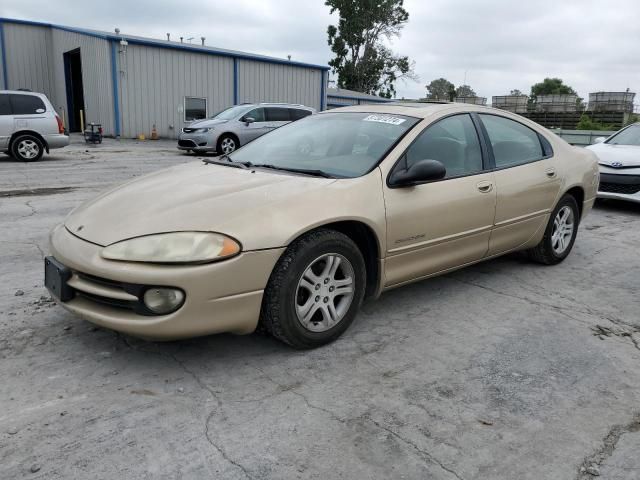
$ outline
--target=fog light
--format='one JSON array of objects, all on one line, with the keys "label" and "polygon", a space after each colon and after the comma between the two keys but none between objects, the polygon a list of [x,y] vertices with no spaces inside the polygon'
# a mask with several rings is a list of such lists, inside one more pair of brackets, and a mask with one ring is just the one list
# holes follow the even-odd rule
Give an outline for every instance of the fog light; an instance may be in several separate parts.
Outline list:
[{"label": "fog light", "polygon": [[159,314],[168,314],[178,309],[183,303],[185,295],[181,290],[172,288],[150,288],[144,294],[143,299],[145,306],[154,313]]}]

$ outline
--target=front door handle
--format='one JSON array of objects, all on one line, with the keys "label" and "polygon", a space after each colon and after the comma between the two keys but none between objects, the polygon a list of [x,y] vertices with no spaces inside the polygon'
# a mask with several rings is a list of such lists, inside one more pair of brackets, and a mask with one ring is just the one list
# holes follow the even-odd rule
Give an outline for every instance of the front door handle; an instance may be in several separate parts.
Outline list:
[{"label": "front door handle", "polygon": [[491,182],[485,181],[484,182],[480,182],[476,185],[478,190],[482,193],[488,193],[492,191],[493,189],[493,185]]},{"label": "front door handle", "polygon": [[546,175],[550,178],[555,178],[556,176],[556,170],[552,168],[550,168],[545,171]]}]

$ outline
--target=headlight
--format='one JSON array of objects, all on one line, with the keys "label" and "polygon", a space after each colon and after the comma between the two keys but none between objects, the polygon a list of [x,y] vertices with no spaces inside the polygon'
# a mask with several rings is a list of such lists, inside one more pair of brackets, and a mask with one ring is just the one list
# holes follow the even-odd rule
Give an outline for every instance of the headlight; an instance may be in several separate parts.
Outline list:
[{"label": "headlight", "polygon": [[208,132],[213,129],[211,128],[199,128],[195,130],[195,131],[199,133],[204,133]]},{"label": "headlight", "polygon": [[210,232],[173,232],[144,236],[122,241],[108,246],[102,250],[101,255],[104,259],[137,262],[164,263],[202,263],[216,261],[233,256],[240,252],[241,248],[238,242],[224,235]]}]

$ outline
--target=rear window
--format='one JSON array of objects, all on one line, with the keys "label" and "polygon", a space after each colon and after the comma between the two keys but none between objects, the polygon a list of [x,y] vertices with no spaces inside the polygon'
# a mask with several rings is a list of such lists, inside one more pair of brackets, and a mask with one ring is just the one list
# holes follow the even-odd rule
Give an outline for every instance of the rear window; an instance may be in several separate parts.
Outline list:
[{"label": "rear window", "polygon": [[269,122],[290,121],[291,119],[289,114],[289,110],[287,108],[265,107],[265,113],[266,121]]},{"label": "rear window", "polygon": [[[16,115],[43,113],[46,109],[45,105],[42,100],[38,97],[31,95],[11,94],[13,95],[9,95],[13,114]],[[37,111],[41,109],[41,113]]]},{"label": "rear window", "polygon": [[11,110],[9,98],[9,95],[5,94],[0,94],[0,115],[9,115],[11,114]]},{"label": "rear window", "polygon": [[312,112],[308,110],[302,109],[297,109],[291,108],[293,109],[289,109],[289,114],[292,121],[298,120],[307,116],[311,115]]}]

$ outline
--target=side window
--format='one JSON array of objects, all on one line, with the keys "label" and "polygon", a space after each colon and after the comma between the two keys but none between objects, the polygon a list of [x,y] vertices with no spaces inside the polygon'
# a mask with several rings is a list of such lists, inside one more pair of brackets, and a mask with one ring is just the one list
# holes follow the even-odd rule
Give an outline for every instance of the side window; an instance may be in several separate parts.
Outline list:
[{"label": "side window", "polygon": [[[45,105],[39,97],[31,95],[11,94],[13,95],[9,95],[13,114],[17,115],[43,113],[46,109]],[[39,113],[38,110],[42,110]]]},{"label": "side window", "polygon": [[206,98],[192,97],[185,97],[184,104],[185,104],[184,111],[184,118],[185,122],[190,122],[196,120],[205,119],[207,115],[207,102]]},{"label": "side window", "polygon": [[445,118],[427,127],[407,150],[405,154],[406,162],[406,168],[421,160],[437,160],[443,163],[446,169],[446,178],[478,173],[483,170],[482,153],[477,133],[471,117],[466,113]]},{"label": "side window", "polygon": [[501,168],[519,165],[542,159],[545,156],[543,152],[539,136],[536,132],[522,124],[506,118],[494,115],[479,114],[486,129],[493,151],[496,167]]},{"label": "side window", "polygon": [[243,121],[247,118],[251,117],[252,118],[257,122],[264,122],[265,120],[264,109],[262,108],[257,108],[250,111],[244,115],[243,116],[241,120]]},{"label": "side window", "polygon": [[0,115],[10,115],[11,113],[11,107],[10,103],[9,96],[8,94],[0,94]]},{"label": "side window", "polygon": [[289,114],[289,110],[286,108],[273,107],[269,107],[265,109],[266,121],[271,122],[282,122],[286,121],[287,122],[291,120]]},{"label": "side window", "polygon": [[293,109],[289,109],[289,114],[292,121],[298,120],[307,116],[311,115],[312,112],[308,110],[303,109],[299,109],[291,108]]}]

